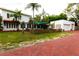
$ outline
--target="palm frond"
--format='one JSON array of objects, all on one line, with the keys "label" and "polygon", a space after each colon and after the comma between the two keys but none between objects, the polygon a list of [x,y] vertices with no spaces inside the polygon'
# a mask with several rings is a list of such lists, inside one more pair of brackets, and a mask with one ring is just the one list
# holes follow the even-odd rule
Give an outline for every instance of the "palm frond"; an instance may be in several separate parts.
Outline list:
[{"label": "palm frond", "polygon": [[30,8],[32,8],[32,10],[36,9],[37,11],[39,7],[40,7],[42,6],[37,3],[30,3],[26,5],[28,6],[25,7],[25,9]]},{"label": "palm frond", "polygon": [[31,8],[31,4],[29,4],[24,8],[26,9]]}]

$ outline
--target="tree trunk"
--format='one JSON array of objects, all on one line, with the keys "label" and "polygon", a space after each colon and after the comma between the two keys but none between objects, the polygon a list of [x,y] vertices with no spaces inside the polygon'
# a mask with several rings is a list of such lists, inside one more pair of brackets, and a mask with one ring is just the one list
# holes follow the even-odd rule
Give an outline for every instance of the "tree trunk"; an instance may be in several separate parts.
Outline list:
[{"label": "tree trunk", "polygon": [[23,27],[22,32],[24,35],[24,29]]},{"label": "tree trunk", "polygon": [[34,19],[34,8],[33,10],[33,21]]},{"label": "tree trunk", "polygon": [[34,17],[34,8],[33,10],[33,14],[32,25],[32,29],[33,31],[34,23],[33,25]]},{"label": "tree trunk", "polygon": [[75,18],[76,17],[72,14],[70,14],[74,17],[74,21],[75,20],[78,25],[78,18]]}]

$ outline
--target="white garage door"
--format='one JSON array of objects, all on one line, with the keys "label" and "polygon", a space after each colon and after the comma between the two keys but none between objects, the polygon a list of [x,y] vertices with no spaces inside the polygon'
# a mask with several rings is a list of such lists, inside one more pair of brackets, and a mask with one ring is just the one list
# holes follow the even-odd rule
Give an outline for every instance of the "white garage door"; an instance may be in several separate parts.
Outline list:
[{"label": "white garage door", "polygon": [[71,30],[71,28],[70,24],[64,24],[64,30],[66,31]]}]

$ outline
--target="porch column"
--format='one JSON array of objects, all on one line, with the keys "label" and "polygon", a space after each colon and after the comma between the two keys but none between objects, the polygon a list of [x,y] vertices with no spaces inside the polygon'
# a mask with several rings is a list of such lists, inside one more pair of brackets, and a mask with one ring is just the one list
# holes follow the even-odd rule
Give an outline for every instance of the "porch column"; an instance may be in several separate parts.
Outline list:
[{"label": "porch column", "polygon": [[21,25],[19,23],[18,28],[19,26],[19,31],[21,29]]},{"label": "porch column", "polygon": [[38,26],[36,24],[36,29],[38,29]]},{"label": "porch column", "polygon": [[31,27],[32,29],[32,25],[31,23]]},{"label": "porch column", "polygon": [[40,25],[40,30],[41,28],[41,23]]},{"label": "porch column", "polygon": [[7,23],[7,28],[9,28],[9,23]]},{"label": "porch column", "polygon": [[1,22],[3,29],[4,30],[5,30],[4,21]]}]

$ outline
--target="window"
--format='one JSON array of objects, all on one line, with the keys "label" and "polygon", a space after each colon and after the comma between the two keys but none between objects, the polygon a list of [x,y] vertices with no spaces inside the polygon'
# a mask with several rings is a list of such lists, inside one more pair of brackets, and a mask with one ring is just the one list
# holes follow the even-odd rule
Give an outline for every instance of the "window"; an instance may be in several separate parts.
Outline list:
[{"label": "window", "polygon": [[14,24],[12,22],[12,28],[14,28]]},{"label": "window", "polygon": [[14,23],[14,28],[16,28],[16,23]]},{"label": "window", "polygon": [[7,29],[8,27],[8,23],[6,23]]},{"label": "window", "polygon": [[21,25],[21,28],[25,28],[25,24],[24,21]]},{"label": "window", "polygon": [[10,18],[10,16],[8,12],[7,14],[7,18]]},{"label": "window", "polygon": [[11,26],[9,22],[8,25],[9,27],[7,28],[11,28]]}]

